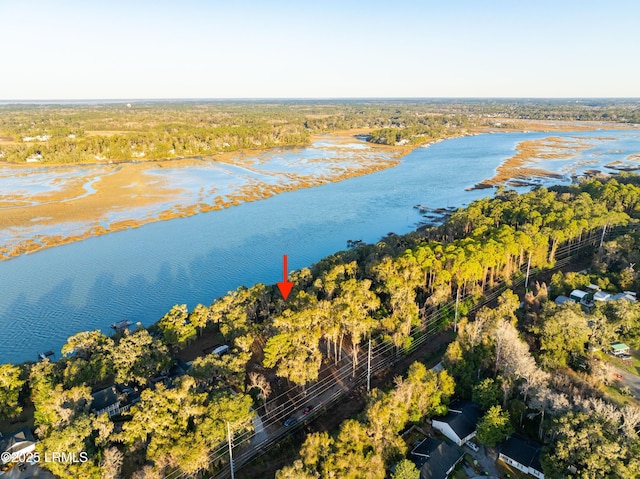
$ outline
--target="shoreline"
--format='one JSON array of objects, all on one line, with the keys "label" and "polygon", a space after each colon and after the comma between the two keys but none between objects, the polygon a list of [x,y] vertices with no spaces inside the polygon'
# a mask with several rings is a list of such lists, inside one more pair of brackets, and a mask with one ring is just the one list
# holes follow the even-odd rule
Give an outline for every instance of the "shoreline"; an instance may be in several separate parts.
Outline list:
[{"label": "shoreline", "polygon": [[[88,181],[90,174],[71,179],[63,190],[43,193],[39,204],[32,201],[39,195],[27,195],[23,198],[4,196],[0,206],[0,229],[16,228],[33,229],[39,224],[54,230],[67,224],[82,223],[75,231],[58,234],[32,232],[0,245],[0,260],[8,260],[23,255],[101,235],[138,227],[148,224],[227,208],[247,202],[262,200],[285,192],[308,188],[370,174],[398,165],[402,157],[419,148],[427,148],[444,140],[487,133],[512,131],[484,126],[462,131],[418,145],[391,146],[362,142],[355,137],[367,133],[370,129],[343,130],[312,135],[310,145],[243,150],[212,155],[161,160],[139,159],[106,163],[42,164],[18,165],[0,162],[0,168],[8,166],[13,171],[28,170],[24,176],[34,171],[38,172],[101,168],[106,169],[92,182]],[[326,158],[331,170],[322,174],[304,174],[280,172],[280,178],[273,174],[277,182],[267,182],[254,178],[226,194],[216,194],[207,202],[187,198],[183,201],[185,191],[175,185],[169,185],[161,178],[153,181],[145,172],[149,170],[167,168],[178,169],[198,166],[227,165],[244,169],[250,175],[264,175],[265,171],[246,163],[274,152],[308,148],[319,142],[331,141],[336,146],[326,145],[317,146],[317,150],[330,150],[358,142],[374,158]],[[495,176],[480,182],[470,189],[488,189],[503,183],[512,186],[531,184],[530,179],[537,177],[564,178],[562,175],[539,168],[524,166],[535,162],[536,154],[549,146],[544,140],[529,140],[527,145],[518,145],[516,155],[505,160],[498,168]],[[575,122],[536,122],[522,122],[518,131],[570,131]],[[582,125],[584,131],[594,131],[606,126],[619,129],[623,124],[605,124],[598,122]],[[101,221],[105,214],[123,211],[121,217],[108,221]],[[136,209],[151,208],[152,212],[143,217]],[[537,161],[562,157],[557,152]],[[164,203],[170,206],[163,208],[153,208]],[[87,184],[94,188],[93,192],[87,191]]]}]

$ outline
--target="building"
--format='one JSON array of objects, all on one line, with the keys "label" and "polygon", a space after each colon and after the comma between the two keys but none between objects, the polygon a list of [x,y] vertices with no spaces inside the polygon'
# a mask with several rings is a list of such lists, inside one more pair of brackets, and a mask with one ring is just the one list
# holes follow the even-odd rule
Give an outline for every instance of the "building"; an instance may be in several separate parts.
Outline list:
[{"label": "building", "polygon": [[0,454],[2,455],[2,459],[0,459],[0,465],[11,462],[11,456],[5,457],[5,453],[21,455],[29,454],[35,450],[36,441],[28,427],[25,427],[21,429],[0,437]]},{"label": "building", "polygon": [[610,343],[611,352],[614,356],[618,356],[627,355],[630,353],[630,347],[624,343],[618,342],[614,342]]},{"label": "building", "polygon": [[563,295],[559,295],[554,301],[557,306],[567,303],[574,303],[576,302],[572,299],[568,297]]},{"label": "building", "polygon": [[498,459],[515,468],[522,472],[529,474],[537,478],[542,479],[545,477],[540,462],[540,457],[541,447],[536,443],[524,437],[517,434],[513,434],[502,443],[500,447],[500,451]]},{"label": "building", "polygon": [[587,292],[582,290],[576,289],[571,292],[569,296],[572,299],[576,302],[580,304],[588,306],[593,303],[594,295],[593,293]]},{"label": "building", "polygon": [[637,298],[636,292],[627,291],[623,291],[625,292],[614,294],[616,295],[611,295],[610,300],[619,300],[623,299],[632,302],[636,302]]},{"label": "building", "polygon": [[90,407],[90,411],[96,415],[107,413],[109,417],[115,416],[127,411],[134,404],[140,400],[140,396],[133,388],[117,385],[113,385],[104,389],[98,391],[92,394],[92,401]]},{"label": "building", "polygon": [[458,400],[452,402],[449,407],[449,411],[445,416],[432,419],[432,427],[440,432],[460,447],[467,441],[476,435],[476,426],[478,421],[482,415],[482,411],[478,405],[470,401],[464,401]]},{"label": "building", "polygon": [[456,466],[464,457],[464,453],[461,447],[432,437],[427,437],[414,448],[410,454],[411,459],[416,465],[420,471],[420,479],[446,479]]},{"label": "building", "polygon": [[589,285],[588,289],[592,292],[594,301],[599,301],[603,302],[612,301],[623,299],[627,300],[631,302],[636,302],[637,298],[636,292],[629,291],[625,291],[620,293],[615,294],[609,293],[603,291],[598,287],[594,285]]}]

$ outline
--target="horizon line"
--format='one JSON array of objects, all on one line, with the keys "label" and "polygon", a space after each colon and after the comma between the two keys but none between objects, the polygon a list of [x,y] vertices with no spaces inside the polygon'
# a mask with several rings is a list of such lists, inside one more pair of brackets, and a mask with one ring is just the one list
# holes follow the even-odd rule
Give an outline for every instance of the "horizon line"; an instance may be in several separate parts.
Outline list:
[{"label": "horizon line", "polygon": [[50,98],[28,99],[0,99],[2,105],[21,103],[40,104],[71,103],[98,103],[143,102],[177,102],[181,101],[190,102],[204,101],[213,102],[243,101],[247,102],[256,101],[408,101],[479,100],[501,100],[505,101],[512,100],[571,100],[575,101],[596,100],[625,100],[640,101],[640,96],[635,97],[615,96],[588,96],[584,97],[560,96],[439,96],[426,97],[381,96],[377,97],[131,97],[109,98]]}]

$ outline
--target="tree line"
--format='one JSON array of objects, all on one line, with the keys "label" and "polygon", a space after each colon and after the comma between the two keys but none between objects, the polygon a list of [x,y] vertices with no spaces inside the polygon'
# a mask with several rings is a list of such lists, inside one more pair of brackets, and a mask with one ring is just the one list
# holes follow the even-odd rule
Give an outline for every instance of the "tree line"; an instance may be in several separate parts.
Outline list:
[{"label": "tree line", "polygon": [[437,139],[463,134],[473,127],[494,126],[494,118],[590,121],[614,121],[622,123],[640,123],[640,115],[637,102],[620,100],[603,100],[586,102],[506,100],[433,100],[420,101],[386,100],[354,101],[284,101],[280,102],[256,101],[196,102],[135,102],[129,104],[77,105],[0,105],[0,160],[21,164],[34,155],[45,163],[70,163],[115,160],[163,159],[278,146],[304,145],[310,143],[310,134],[353,129],[373,130],[367,141],[390,145],[418,145]]}]

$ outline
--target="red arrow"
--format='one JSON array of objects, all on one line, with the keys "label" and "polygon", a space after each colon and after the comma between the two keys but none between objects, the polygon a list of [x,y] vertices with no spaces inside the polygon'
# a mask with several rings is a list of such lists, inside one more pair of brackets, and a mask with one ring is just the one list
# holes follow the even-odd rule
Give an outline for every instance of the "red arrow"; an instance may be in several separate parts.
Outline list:
[{"label": "red arrow", "polygon": [[289,281],[288,280],[287,264],[288,260],[287,255],[283,255],[283,281],[276,283],[284,299],[286,300],[292,288],[294,283]]}]

